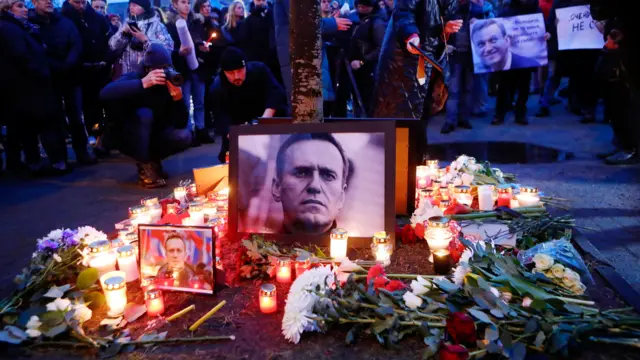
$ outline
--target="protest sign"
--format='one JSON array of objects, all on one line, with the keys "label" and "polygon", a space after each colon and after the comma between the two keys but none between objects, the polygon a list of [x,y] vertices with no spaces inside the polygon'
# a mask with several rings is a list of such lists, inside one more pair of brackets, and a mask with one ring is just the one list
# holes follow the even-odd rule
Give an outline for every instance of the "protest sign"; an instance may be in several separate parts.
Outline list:
[{"label": "protest sign", "polygon": [[482,20],[475,21],[471,26],[471,37],[474,68],[474,73],[485,73],[525,68],[533,68],[548,64],[546,43],[544,36],[546,32],[544,19],[541,13],[531,14],[511,17]]},{"label": "protest sign", "polygon": [[557,23],[557,31],[559,50],[590,49],[601,49],[604,45],[603,35],[599,32],[595,25],[595,21],[591,16],[589,4],[582,6],[577,6],[559,9],[556,9]]}]

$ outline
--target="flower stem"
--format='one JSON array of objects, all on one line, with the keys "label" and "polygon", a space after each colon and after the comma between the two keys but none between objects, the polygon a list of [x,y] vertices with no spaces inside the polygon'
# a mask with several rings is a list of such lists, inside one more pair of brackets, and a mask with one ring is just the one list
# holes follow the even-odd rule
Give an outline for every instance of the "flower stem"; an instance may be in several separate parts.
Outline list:
[{"label": "flower stem", "polygon": [[589,341],[606,344],[610,344],[630,346],[636,348],[640,348],[640,339],[634,338],[618,338],[614,339],[610,338],[595,337],[591,336],[593,337],[589,337]]},{"label": "flower stem", "polygon": [[[342,324],[351,323],[372,324],[380,320],[376,319],[351,319],[339,318],[339,322]],[[416,321],[400,321],[398,325],[405,326],[421,326],[424,322]],[[430,327],[443,328],[447,326],[442,323],[434,323],[430,322],[426,324]]]},{"label": "flower stem", "polygon": [[556,298],[565,302],[570,303],[581,305],[584,305],[591,306],[595,305],[595,302],[593,301],[582,300],[564,297],[557,296]]}]

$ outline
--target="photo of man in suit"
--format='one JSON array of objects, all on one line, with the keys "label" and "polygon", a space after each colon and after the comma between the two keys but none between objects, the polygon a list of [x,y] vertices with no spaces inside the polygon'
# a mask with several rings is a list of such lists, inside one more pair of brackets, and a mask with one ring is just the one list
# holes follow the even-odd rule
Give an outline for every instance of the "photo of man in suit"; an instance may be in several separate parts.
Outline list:
[{"label": "photo of man in suit", "polygon": [[483,21],[477,21],[472,25],[471,34],[471,39],[477,55],[481,61],[481,65],[484,69],[474,71],[478,73],[504,71],[515,69],[537,67],[542,66],[537,60],[516,54],[511,51],[512,39],[508,33],[503,23],[495,19]]}]

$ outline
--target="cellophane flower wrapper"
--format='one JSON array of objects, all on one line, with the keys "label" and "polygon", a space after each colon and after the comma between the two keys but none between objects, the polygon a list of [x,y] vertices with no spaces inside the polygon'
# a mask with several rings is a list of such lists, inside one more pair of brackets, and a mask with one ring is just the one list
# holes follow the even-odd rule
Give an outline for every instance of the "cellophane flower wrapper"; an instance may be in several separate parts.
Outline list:
[{"label": "cellophane flower wrapper", "polygon": [[536,254],[543,254],[551,256],[555,262],[561,263],[563,265],[570,268],[580,274],[581,279],[584,284],[589,286],[595,284],[595,283],[587,267],[582,258],[570,242],[563,238],[563,239],[548,241],[537,245],[527,250],[519,252],[517,258],[523,266],[527,266],[533,263],[533,259]]}]

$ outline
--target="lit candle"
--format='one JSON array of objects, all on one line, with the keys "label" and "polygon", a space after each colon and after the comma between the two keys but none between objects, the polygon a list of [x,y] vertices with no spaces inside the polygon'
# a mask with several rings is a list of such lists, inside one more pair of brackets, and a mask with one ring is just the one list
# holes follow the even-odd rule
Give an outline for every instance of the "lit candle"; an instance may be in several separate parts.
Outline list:
[{"label": "lit candle", "polygon": [[273,313],[277,311],[277,293],[276,288],[274,284],[263,284],[259,291],[259,299],[260,309],[262,313],[267,314]]},{"label": "lit candle", "polygon": [[215,218],[217,211],[217,206],[215,202],[205,202],[203,205],[203,210],[205,221],[205,222],[209,222],[211,220]]},{"label": "lit candle", "polygon": [[390,263],[390,257],[393,251],[393,246],[390,240],[390,236],[384,231],[379,231],[374,234],[372,241],[372,251],[375,257],[377,262],[381,263],[384,266],[388,266]]},{"label": "lit candle", "polygon": [[126,244],[122,238],[119,237],[112,240],[111,241],[111,248],[114,250],[116,250],[125,245],[127,245]]},{"label": "lit candle", "polygon": [[337,260],[341,260],[347,257],[348,241],[348,232],[344,229],[340,228],[336,228],[331,231],[330,238],[330,255],[333,259]]},{"label": "lit candle", "polygon": [[175,188],[174,189],[173,194],[175,199],[180,201],[180,204],[184,206],[186,204],[187,200],[186,201],[187,194],[187,190],[184,186],[180,186]]},{"label": "lit candle", "polygon": [[190,287],[196,290],[200,290],[203,289],[205,282],[203,278],[199,275],[194,275],[190,281]]},{"label": "lit candle", "polygon": [[512,209],[518,208],[520,207],[519,202],[517,199],[512,198],[510,201],[510,206],[508,206]]},{"label": "lit candle", "polygon": [[152,276],[148,276],[141,279],[141,288],[143,292],[144,293],[145,293],[150,290],[157,288],[156,283],[156,277]]},{"label": "lit candle", "polygon": [[153,289],[145,292],[145,299],[147,311],[147,315],[150,317],[158,316],[163,314],[165,310],[164,299],[163,301],[162,291],[159,289]]},{"label": "lit candle", "polygon": [[296,258],[295,265],[295,272],[296,278],[301,276],[305,271],[309,269],[310,265],[310,258],[306,255],[301,255]]},{"label": "lit candle", "polygon": [[148,213],[150,216],[152,222],[155,223],[161,220],[162,216],[162,206],[159,202],[158,197],[147,197],[142,200],[142,204],[148,209]]},{"label": "lit candle", "polygon": [[128,211],[130,220],[131,219],[133,219],[141,215],[148,213],[148,209],[143,205],[137,205],[135,206],[129,207]]},{"label": "lit candle", "polygon": [[138,241],[138,233],[136,232],[130,232],[126,234],[124,239],[125,245],[134,243]]},{"label": "lit candle", "polygon": [[92,241],[88,246],[89,250],[89,259],[88,263],[89,267],[98,269],[99,275],[103,275],[109,272],[115,271],[117,259],[115,252],[111,248],[111,243],[107,240]]},{"label": "lit candle", "polygon": [[193,218],[189,217],[182,219],[182,225],[187,226],[193,226],[198,225]]},{"label": "lit candle", "polygon": [[520,207],[525,207],[538,205],[540,203],[540,199],[538,189],[533,187],[521,187],[519,195],[517,197],[518,202]]},{"label": "lit candle", "polygon": [[433,252],[433,262],[434,270],[437,275],[445,275],[449,273],[451,269],[451,258],[449,250],[438,250]]},{"label": "lit candle", "polygon": [[292,278],[291,270],[291,260],[286,257],[282,257],[278,259],[278,264],[277,269],[276,278],[278,282],[283,284],[290,283]]},{"label": "lit candle", "polygon": [[498,193],[497,206],[500,207],[510,207],[511,205],[512,195],[512,191],[510,186],[508,185],[502,185],[497,188]]},{"label": "lit candle", "polygon": [[428,187],[430,178],[429,177],[429,166],[420,165],[416,167],[416,189],[424,189]]},{"label": "lit candle", "polygon": [[435,216],[437,217],[430,217],[425,224],[425,238],[431,251],[434,252],[438,250],[443,250],[447,249],[449,244],[453,237],[453,234],[450,229],[449,219],[446,217]]},{"label": "lit candle", "polygon": [[492,211],[494,203],[493,193],[494,187],[491,185],[482,185],[478,187],[478,203],[480,211]]},{"label": "lit candle", "polygon": [[432,160],[427,160],[427,162],[426,163],[429,169],[429,175],[431,179],[431,180],[435,180],[437,177],[438,179],[439,162],[436,158]]},{"label": "lit candle", "polygon": [[156,281],[156,284],[160,283],[160,286],[169,287],[173,287],[175,282],[173,271],[169,270],[168,270],[162,274],[161,275],[161,279]]},{"label": "lit candle", "polygon": [[194,183],[192,183],[187,186],[187,194],[193,198],[197,196],[198,196],[197,187],[198,186]]},{"label": "lit candle", "polygon": [[448,199],[441,199],[439,202],[439,209],[443,211],[444,214],[444,212],[450,205],[450,200]]},{"label": "lit candle", "polygon": [[473,201],[473,197],[470,193],[470,187],[464,185],[454,186],[454,198],[460,203],[468,206],[472,206],[471,205]]},{"label": "lit candle", "polygon": [[189,213],[190,217],[195,225],[202,225],[206,222],[204,221],[205,217],[203,210],[203,206],[201,203],[193,202],[189,204]]},{"label": "lit candle", "polygon": [[438,168],[437,177],[438,179],[442,179],[446,174],[446,168],[440,168],[439,170]]},{"label": "lit candle", "polygon": [[174,203],[170,203],[166,205],[166,214],[177,214],[179,209],[179,205]]},{"label": "lit candle", "polygon": [[118,256],[118,264],[119,270],[125,272],[125,277],[127,282],[130,282],[139,279],[139,273],[135,251],[134,247],[131,245],[125,245],[117,250]]},{"label": "lit candle", "polygon": [[221,190],[216,193],[215,199],[218,211],[228,211],[228,201],[230,188],[226,188],[222,190]]},{"label": "lit candle", "polygon": [[121,316],[124,312],[127,303],[126,282],[125,273],[121,271],[112,271],[101,276],[100,281],[105,297],[106,302],[109,308],[108,316],[113,317]]},{"label": "lit candle", "polygon": [[450,195],[451,196],[450,185],[444,182],[442,182],[439,184],[439,188],[438,193],[441,198],[445,199],[449,199]]},{"label": "lit candle", "polygon": [[426,203],[433,204],[434,197],[433,196],[433,190],[429,189],[421,189],[418,196],[416,204],[416,208],[423,206],[423,202]]}]

